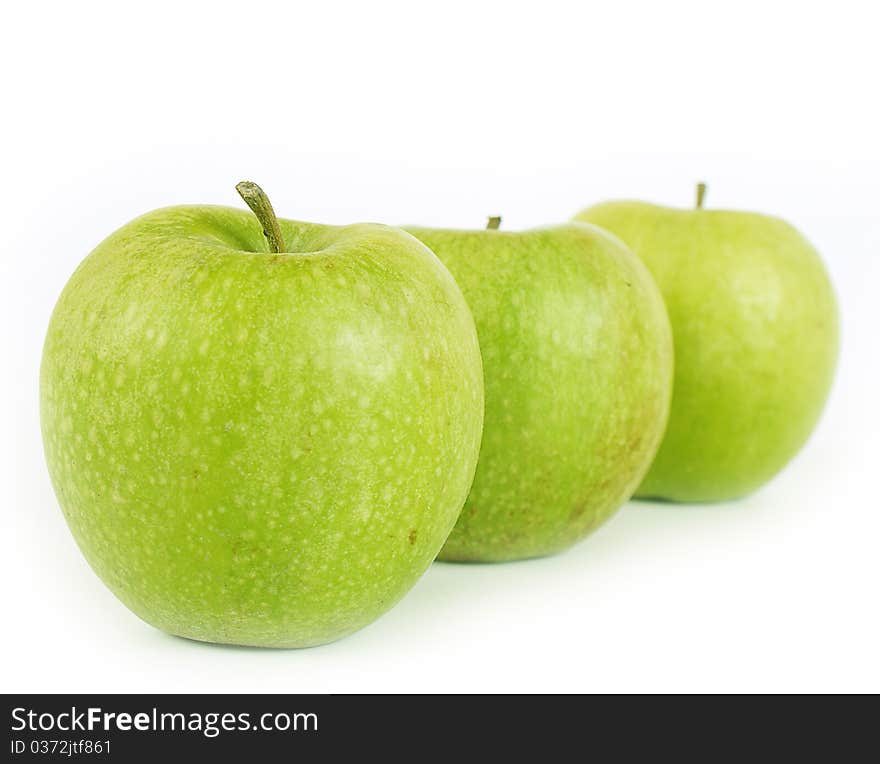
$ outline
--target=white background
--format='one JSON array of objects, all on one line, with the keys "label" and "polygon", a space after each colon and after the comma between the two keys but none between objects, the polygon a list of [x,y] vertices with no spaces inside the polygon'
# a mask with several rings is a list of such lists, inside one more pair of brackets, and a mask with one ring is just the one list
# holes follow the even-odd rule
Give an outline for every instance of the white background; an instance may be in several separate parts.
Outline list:
[{"label": "white background", "polygon": [[[873,3],[745,2],[358,2],[86,2],[6,4],[0,29],[3,120],[0,124],[3,343],[0,565],[2,608],[0,691],[880,691],[880,502],[877,491],[880,300],[880,62]],[[141,212],[178,202],[240,204],[232,188],[243,177],[261,182],[284,217],[339,223],[364,220],[482,227],[486,214],[501,214],[510,229],[564,220],[581,207],[608,197],[629,196],[686,206],[698,178],[710,182],[708,205],[756,209],[788,217],[824,252],[840,297],[844,351],[826,416],[805,450],[773,483],[745,501],[712,507],[630,504],[593,537],[555,558],[496,566],[435,565],[399,606],[366,630],[329,646],[299,652],[208,646],[165,636],[127,612],[94,576],[72,541],[49,485],[38,430],[37,379],[42,340],[53,303],[76,264],[106,235]]]}]

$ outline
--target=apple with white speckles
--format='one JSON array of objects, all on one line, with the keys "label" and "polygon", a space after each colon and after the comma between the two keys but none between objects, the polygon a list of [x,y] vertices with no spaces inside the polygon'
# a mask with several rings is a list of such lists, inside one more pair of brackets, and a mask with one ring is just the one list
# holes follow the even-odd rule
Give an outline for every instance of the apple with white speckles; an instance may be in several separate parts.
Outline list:
[{"label": "apple with white speckles", "polygon": [[277,647],[311,646],[336,639],[367,625],[399,600],[433,561],[455,523],[473,478],[482,431],[483,389],[481,361],[473,319],[453,278],[428,248],[400,229],[371,224],[336,227],[275,219],[267,198],[253,183],[238,188],[255,213],[215,206],[172,207],[146,214],[113,233],[84,260],[66,286],[52,315],[43,353],[40,390],[42,430],[49,472],[66,520],[88,562],[118,598],[145,621],[169,633],[203,641]]},{"label": "apple with white speckles", "polygon": [[634,201],[606,202],[584,210],[575,217],[601,226],[621,237],[648,266],[662,291],[673,327],[676,361],[673,401],[668,429],[652,467],[638,490],[638,496],[688,502],[714,502],[743,497],[767,482],[785,466],[806,441],[818,421],[833,380],[839,345],[839,325],[834,290],[819,254],[797,230],[779,218],[744,211],[705,209],[703,203],[705,184],[699,184],[695,209],[678,209]]},{"label": "apple with white speckles", "polygon": [[491,218],[488,230],[469,231],[410,228],[451,270],[470,305],[478,330],[484,361],[486,404],[483,442],[473,487],[457,524],[439,557],[461,561],[501,561],[549,554],[567,548],[597,528],[630,497],[650,465],[663,434],[669,410],[673,364],[671,331],[662,298],[647,269],[621,241],[592,225],[568,224],[521,232],[497,231],[501,219]]}]

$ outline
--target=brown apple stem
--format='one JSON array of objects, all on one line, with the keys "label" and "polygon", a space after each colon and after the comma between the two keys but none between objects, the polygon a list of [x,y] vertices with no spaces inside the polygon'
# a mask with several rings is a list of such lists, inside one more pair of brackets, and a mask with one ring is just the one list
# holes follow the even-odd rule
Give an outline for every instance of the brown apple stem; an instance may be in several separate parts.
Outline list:
[{"label": "brown apple stem", "polygon": [[262,231],[272,253],[280,253],[285,251],[285,245],[278,221],[268,196],[257,184],[250,181],[242,181],[235,186],[236,190],[255,215],[262,226]]},{"label": "brown apple stem", "polygon": [[502,219],[500,216],[490,216],[487,221],[486,230],[495,230],[499,229]]},{"label": "brown apple stem", "polygon": [[707,189],[707,184],[703,182],[699,182],[697,185],[696,194],[696,209],[702,209],[704,202]]}]

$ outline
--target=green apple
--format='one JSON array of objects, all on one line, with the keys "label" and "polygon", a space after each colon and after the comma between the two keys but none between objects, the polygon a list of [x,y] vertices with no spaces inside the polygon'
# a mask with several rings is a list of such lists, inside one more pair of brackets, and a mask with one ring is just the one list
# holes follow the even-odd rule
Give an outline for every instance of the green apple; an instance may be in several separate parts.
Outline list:
[{"label": "green apple", "polygon": [[747,212],[703,209],[704,185],[699,186],[696,209],[681,210],[632,201],[607,202],[583,211],[575,219],[597,224],[620,236],[646,263],[663,293],[674,332],[676,363],[673,404],[666,437],[637,495],[681,501],[719,501],[744,496],[773,478],[804,444],[818,420],[831,385],[838,352],[838,315],[832,285],[818,253],[798,231],[779,218]]},{"label": "green apple", "polygon": [[499,561],[544,555],[564,549],[594,530],[628,499],[646,472],[662,437],[670,404],[673,361],[671,331],[660,294],[644,266],[619,240],[592,225],[568,224],[518,233],[496,230],[498,221],[491,218],[489,230],[453,230],[407,229],[433,249],[454,275],[474,314],[483,357],[486,392],[484,435],[474,483],[461,516],[440,555],[442,560]]},{"label": "green apple", "polygon": [[140,217],[112,234],[85,259],[67,284],[52,315],[43,353],[40,390],[43,437],[50,474],[68,525],[89,563],[118,598],[145,621],[167,632],[197,640],[272,647],[307,646],[335,640],[371,622],[401,598],[432,562],[452,529],[470,487],[479,449],[483,406],[482,368],[475,326],[464,299],[448,271],[426,247],[400,229],[370,224],[336,227],[275,219],[267,200],[253,184],[240,184],[240,191],[259,217],[233,208],[198,206],[165,208]]}]

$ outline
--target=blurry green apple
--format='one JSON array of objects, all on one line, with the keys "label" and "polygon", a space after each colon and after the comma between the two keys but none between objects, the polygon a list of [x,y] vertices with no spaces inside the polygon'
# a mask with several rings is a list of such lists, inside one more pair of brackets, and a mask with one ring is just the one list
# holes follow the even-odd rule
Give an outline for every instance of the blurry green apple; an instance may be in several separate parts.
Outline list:
[{"label": "blurry green apple", "polygon": [[450,274],[426,247],[399,229],[370,224],[336,227],[276,220],[266,197],[251,183],[238,188],[259,217],[236,209],[206,206],[174,207],[146,214],[113,233],[85,259],[64,289],[49,324],[41,370],[41,415],[47,461],[58,499],[77,543],[98,575],[132,611],[161,630],[198,640],[265,646],[307,646],[334,640],[368,624],[402,597],[435,558],[457,518],[472,479],[479,448],[483,403],[481,363],[473,319]]},{"label": "blurry green apple", "polygon": [[663,293],[673,328],[676,360],[673,404],[667,433],[654,463],[637,495],[684,501],[717,501],[740,497],[758,488],[780,471],[806,441],[818,419],[831,386],[838,350],[838,315],[832,287],[818,253],[796,229],[778,218],[747,212],[702,209],[705,186],[699,186],[696,209],[680,210],[634,201],[607,202],[583,211],[575,219],[598,224],[622,238],[648,266]]},{"label": "blurry green apple", "polygon": [[517,233],[496,230],[499,220],[492,218],[484,231],[409,229],[441,258],[456,278],[474,314],[483,356],[486,396],[484,436],[474,483],[460,518],[440,556],[445,560],[498,561],[544,555],[566,548],[596,528],[628,499],[652,461],[667,419],[672,379],[672,338],[660,293],[642,263],[617,239],[592,225],[570,224]]}]

